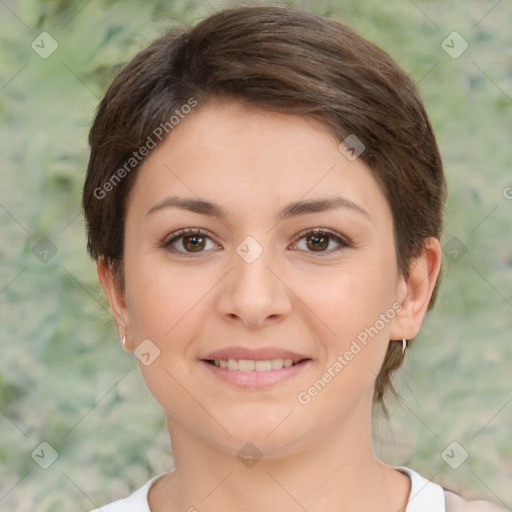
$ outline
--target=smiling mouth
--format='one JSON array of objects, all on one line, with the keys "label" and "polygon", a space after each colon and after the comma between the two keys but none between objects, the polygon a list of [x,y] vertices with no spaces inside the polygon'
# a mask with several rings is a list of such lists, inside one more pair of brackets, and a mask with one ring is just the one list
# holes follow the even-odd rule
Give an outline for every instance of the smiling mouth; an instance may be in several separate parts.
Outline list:
[{"label": "smiling mouth", "polygon": [[284,358],[272,358],[274,359],[262,360],[236,359],[227,359],[203,360],[211,365],[229,370],[235,370],[248,372],[253,371],[260,372],[276,370],[280,370],[283,368],[288,368],[310,360],[309,358],[302,359],[294,361],[295,360]]}]

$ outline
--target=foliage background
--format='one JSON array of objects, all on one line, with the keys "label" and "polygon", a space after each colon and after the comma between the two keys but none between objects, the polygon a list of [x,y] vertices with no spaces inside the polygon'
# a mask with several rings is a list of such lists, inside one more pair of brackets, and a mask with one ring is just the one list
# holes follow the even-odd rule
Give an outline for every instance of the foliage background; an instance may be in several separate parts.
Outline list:
[{"label": "foliage background", "polygon": [[[87,258],[79,197],[87,160],[87,133],[97,105],[118,67],[172,24],[188,25],[233,2],[198,0],[136,1],[0,0],[0,143],[1,165],[0,208],[0,509],[29,511],[87,510],[129,494],[152,476],[172,468],[172,456],[163,413],[144,386],[135,358],[122,351],[105,301],[97,281],[94,263]],[[487,497],[512,509],[512,406],[511,365],[512,251],[510,234],[512,201],[504,196],[511,185],[512,7],[510,1],[451,1],[305,0],[293,2],[317,13],[344,20],[395,57],[417,82],[437,133],[449,185],[445,247],[445,274],[436,309],[427,316],[422,333],[408,352],[407,363],[396,382],[402,401],[390,401],[391,420],[375,419],[375,448],[388,464],[410,466],[428,478],[469,496]],[[453,31],[460,32],[470,46],[458,59],[451,59],[440,44]],[[45,60],[30,47],[43,30],[49,32],[60,46]],[[458,469],[452,469],[440,455],[455,440],[470,454]],[[45,470],[30,456],[44,440],[57,451],[58,459]]]}]

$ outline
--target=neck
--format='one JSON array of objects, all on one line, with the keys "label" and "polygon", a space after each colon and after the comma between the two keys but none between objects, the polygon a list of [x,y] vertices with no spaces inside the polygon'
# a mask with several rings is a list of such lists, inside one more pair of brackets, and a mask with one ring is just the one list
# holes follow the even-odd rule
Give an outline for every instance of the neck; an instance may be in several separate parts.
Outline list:
[{"label": "neck", "polygon": [[371,424],[362,429],[360,424],[346,425],[338,427],[315,443],[305,442],[303,448],[293,450],[290,454],[276,458],[266,456],[251,464],[246,465],[234,454],[213,444],[181,426],[168,417],[169,432],[171,436],[176,469],[154,485],[148,499],[152,512],[168,512],[172,510],[207,510],[211,512],[247,511],[258,512],[277,510],[284,512],[312,511],[332,512],[342,510],[348,512],[363,511],[367,512],[387,510],[397,512],[405,510],[410,488],[410,478],[377,460],[372,449]]}]

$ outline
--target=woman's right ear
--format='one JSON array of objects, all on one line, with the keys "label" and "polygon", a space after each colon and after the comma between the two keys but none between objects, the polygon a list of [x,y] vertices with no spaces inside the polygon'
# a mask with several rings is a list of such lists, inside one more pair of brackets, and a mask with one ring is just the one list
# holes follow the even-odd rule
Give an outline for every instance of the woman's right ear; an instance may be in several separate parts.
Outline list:
[{"label": "woman's right ear", "polygon": [[111,310],[119,331],[119,335],[122,340],[125,334],[126,338],[125,348],[130,351],[130,344],[131,334],[129,314],[125,299],[122,285],[116,275],[112,264],[107,262],[104,257],[99,257],[97,261],[97,273],[102,288],[109,302]]}]

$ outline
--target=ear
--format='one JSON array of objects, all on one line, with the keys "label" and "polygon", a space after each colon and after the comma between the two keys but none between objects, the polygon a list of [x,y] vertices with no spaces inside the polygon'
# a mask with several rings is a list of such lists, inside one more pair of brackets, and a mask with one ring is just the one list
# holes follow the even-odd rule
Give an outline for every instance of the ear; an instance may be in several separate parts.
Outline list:
[{"label": "ear", "polygon": [[112,265],[107,263],[103,257],[97,259],[97,273],[102,288],[109,302],[112,313],[116,322],[120,338],[122,339],[125,334],[127,336],[125,346],[126,351],[134,349],[130,334],[131,333],[128,309],[125,301],[124,292],[121,285],[116,278]]},{"label": "ear", "polygon": [[397,289],[397,300],[403,308],[398,311],[391,324],[390,339],[397,340],[404,338],[408,340],[414,338],[418,333],[427,310],[441,267],[441,244],[437,238],[431,237],[425,242],[422,254],[412,262],[408,277],[402,277]]}]

